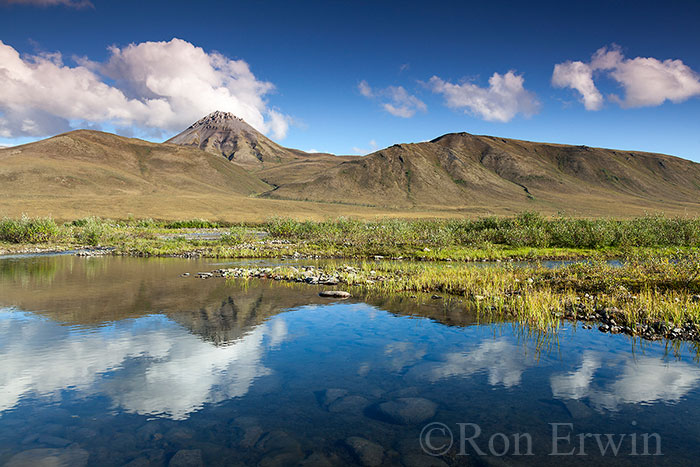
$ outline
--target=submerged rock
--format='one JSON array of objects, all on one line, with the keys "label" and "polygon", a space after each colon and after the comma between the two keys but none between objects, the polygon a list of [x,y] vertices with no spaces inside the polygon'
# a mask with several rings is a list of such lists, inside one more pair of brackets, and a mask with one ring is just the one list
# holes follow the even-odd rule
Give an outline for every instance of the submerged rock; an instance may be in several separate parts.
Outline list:
[{"label": "submerged rock", "polygon": [[345,442],[348,446],[361,464],[361,465],[369,467],[377,466],[381,465],[384,457],[384,449],[379,445],[361,437],[348,437]]},{"label": "submerged rock", "polygon": [[195,450],[181,450],[176,453],[171,459],[168,465],[170,467],[199,467],[204,465],[201,450],[197,449]]},{"label": "submerged rock", "polygon": [[435,415],[437,404],[427,399],[416,397],[409,397],[405,398],[400,398],[392,401],[381,403],[378,407],[379,414],[384,418],[393,423],[397,424],[406,425],[417,424],[430,419]]},{"label": "submerged rock", "polygon": [[47,467],[62,466],[81,467],[87,464],[89,456],[88,452],[79,448],[58,449],[48,448],[43,449],[33,449],[20,452],[11,458],[5,465],[9,467]]},{"label": "submerged rock", "polygon": [[402,457],[403,464],[407,467],[447,467],[447,464],[439,458],[423,454],[412,453]]},{"label": "submerged rock", "polygon": [[327,407],[334,402],[339,399],[346,396],[349,392],[347,390],[338,388],[330,388],[317,393],[320,404],[324,407]]},{"label": "submerged rock", "polygon": [[335,401],[328,406],[328,411],[334,413],[361,413],[369,404],[368,400],[361,396],[353,395],[341,398]]}]

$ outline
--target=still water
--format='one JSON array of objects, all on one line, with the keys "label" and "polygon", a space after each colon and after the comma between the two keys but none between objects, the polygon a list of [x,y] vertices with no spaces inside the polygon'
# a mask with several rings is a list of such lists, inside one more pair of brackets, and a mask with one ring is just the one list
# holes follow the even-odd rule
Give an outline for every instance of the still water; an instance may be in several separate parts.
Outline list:
[{"label": "still water", "polygon": [[255,280],[232,282],[216,278],[204,280],[180,276],[242,263],[202,260],[56,256],[0,258],[0,465],[180,465],[601,465],[693,465],[700,455],[700,368],[693,346],[642,342],[567,325],[546,337],[512,324],[476,324],[474,317],[440,301],[361,297],[341,302],[319,298],[317,287]]}]

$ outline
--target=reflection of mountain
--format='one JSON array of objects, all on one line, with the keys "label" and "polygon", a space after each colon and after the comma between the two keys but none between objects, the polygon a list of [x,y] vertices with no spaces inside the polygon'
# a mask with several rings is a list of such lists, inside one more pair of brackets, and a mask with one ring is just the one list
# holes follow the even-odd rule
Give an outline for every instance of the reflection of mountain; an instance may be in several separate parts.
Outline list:
[{"label": "reflection of mountain", "polygon": [[119,409],[140,414],[157,414],[176,419],[185,418],[203,405],[245,395],[256,379],[271,372],[261,362],[266,349],[276,346],[286,338],[286,323],[281,319],[253,327],[241,338],[224,346],[213,346],[192,335],[165,318],[153,316],[121,321],[112,325],[86,329],[62,326],[26,313],[1,313],[0,319],[0,412],[13,408],[25,396],[42,396],[61,401],[65,388],[77,389],[82,396],[105,394]]},{"label": "reflection of mountain", "polygon": [[[219,278],[203,280],[192,277],[179,277],[185,272],[207,271],[220,267],[205,260],[186,260],[174,258],[147,258],[114,257],[84,258],[69,256],[39,257],[17,261],[0,260],[0,306],[13,306],[23,310],[37,312],[56,321],[68,324],[93,325],[156,313],[164,314],[210,342],[223,344],[244,335],[247,329],[284,310],[304,305],[329,303],[328,299],[318,297],[318,287],[260,280],[228,282]],[[442,301],[433,300],[418,307],[415,301],[402,297],[368,297],[367,302],[402,316],[408,314],[429,317],[446,324],[465,325],[473,323],[472,316]]]},{"label": "reflection of mountain", "polygon": [[[12,306],[27,311],[37,312],[56,321],[68,324],[95,325],[161,312],[208,341],[220,344],[232,341],[242,336],[250,329],[286,309],[312,303],[322,303],[328,301],[317,296],[318,291],[311,287],[303,287],[296,290],[263,281],[254,283],[228,282],[219,278],[203,280],[192,277],[180,277],[181,273],[215,269],[205,262],[166,258],[152,259],[114,257],[86,258],[63,256],[59,257],[41,257],[19,261],[0,261],[6,274],[0,282],[0,306]],[[33,274],[37,270],[48,270],[52,264],[52,279],[48,282],[44,276]]]},{"label": "reflection of mountain", "polygon": [[620,404],[632,403],[677,402],[700,384],[700,369],[679,361],[665,362],[656,358],[644,357],[633,359],[627,356],[617,363],[606,361],[605,366],[609,370],[611,366],[619,376],[610,384],[601,386],[595,384],[595,373],[603,367],[602,358],[594,352],[588,351],[583,354],[581,365],[577,370],[569,373],[552,376],[551,385],[554,397],[561,399],[588,399],[593,407],[598,409],[617,410]]}]

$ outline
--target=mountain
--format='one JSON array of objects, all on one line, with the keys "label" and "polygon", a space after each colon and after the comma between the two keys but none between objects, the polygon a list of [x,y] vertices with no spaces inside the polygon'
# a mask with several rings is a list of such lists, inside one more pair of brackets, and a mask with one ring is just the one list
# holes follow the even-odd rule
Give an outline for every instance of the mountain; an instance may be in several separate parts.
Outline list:
[{"label": "mountain", "polygon": [[213,154],[222,155],[232,162],[256,174],[262,179],[276,187],[284,183],[304,181],[329,168],[337,165],[338,159],[335,155],[318,153],[311,154],[299,150],[283,147],[272,141],[243,120],[228,112],[215,111],[196,122],[182,132],[166,141],[168,143],[196,147]]},{"label": "mountain", "polygon": [[357,203],[395,208],[420,206],[432,209],[468,207],[494,211],[505,209],[535,209],[550,212],[564,211],[571,214],[592,213],[598,215],[629,212],[660,211],[675,212],[700,209],[700,164],[667,155],[532,142],[463,133],[443,135],[429,142],[395,145],[358,159],[344,160],[331,169],[301,183],[282,184],[264,195],[271,198],[315,200]]},{"label": "mountain", "polygon": [[239,165],[251,169],[262,167],[266,162],[279,163],[295,160],[297,151],[284,148],[273,142],[244,121],[228,112],[215,111],[196,122],[179,134],[165,142],[181,145],[196,147],[213,154],[220,154]]},{"label": "mountain", "polygon": [[509,214],[525,210],[583,216],[634,216],[650,212],[700,215],[700,164],[668,155],[533,142],[464,133],[447,134],[428,142],[395,145],[362,157],[309,153],[284,147],[272,141],[230,113],[214,112],[190,126],[187,130],[161,144],[89,130],[79,130],[21,146],[0,149],[0,216],[50,215],[67,220],[93,214],[105,217],[147,217],[174,219],[197,217],[235,221],[259,221],[274,215],[318,219],[342,215],[364,217],[388,216],[420,217]]}]

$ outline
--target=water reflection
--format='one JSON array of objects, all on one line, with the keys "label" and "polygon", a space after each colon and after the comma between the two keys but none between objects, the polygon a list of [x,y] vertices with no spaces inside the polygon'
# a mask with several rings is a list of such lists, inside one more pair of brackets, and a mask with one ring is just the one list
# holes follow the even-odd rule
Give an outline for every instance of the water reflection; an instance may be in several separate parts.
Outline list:
[{"label": "water reflection", "polygon": [[[561,399],[587,399],[593,407],[598,409],[617,410],[621,404],[648,404],[660,401],[669,402],[678,402],[687,394],[698,386],[700,379],[700,370],[697,366],[678,361],[667,362],[659,359],[644,356],[636,358],[629,356],[624,356],[619,360],[591,351],[587,351],[583,354],[581,364],[576,370],[568,373],[551,376],[551,386],[554,397]],[[595,378],[598,372],[612,374],[613,376]]]},{"label": "water reflection", "polygon": [[473,319],[445,301],[429,300],[422,304],[404,297],[367,297],[338,303],[319,298],[314,287],[263,281],[197,280],[180,274],[214,269],[204,261],[53,257],[44,259],[54,264],[6,266],[0,282],[0,338],[0,464],[26,451],[51,448],[66,456],[79,452],[66,446],[81,446],[80,458],[96,465],[119,465],[153,455],[152,464],[166,465],[179,449],[199,449],[210,463],[225,455],[244,464],[273,463],[265,443],[292,445],[294,463],[321,453],[335,464],[357,463],[356,456],[343,444],[349,436],[362,436],[384,447],[386,464],[415,465],[421,424],[402,424],[376,414],[382,403],[408,397],[426,399],[436,412],[422,422],[480,422],[487,431],[528,431],[540,442],[549,443],[549,422],[573,421],[588,430],[605,429],[604,433],[625,433],[634,419],[648,432],[661,432],[673,458],[693,459],[698,453],[693,443],[700,426],[700,372],[699,364],[669,358],[662,343],[650,343],[636,354],[631,339],[567,327],[548,343],[514,325],[475,325]]},{"label": "water reflection", "polygon": [[235,341],[223,346],[214,346],[165,318],[155,316],[127,320],[90,330],[63,326],[49,320],[33,318],[27,314],[3,310],[0,315],[0,412],[15,407],[23,397],[36,396],[59,403],[64,390],[78,391],[83,398],[99,394],[108,396],[116,408],[133,413],[165,416],[175,419],[183,419],[206,403],[214,403],[245,395],[255,379],[271,373],[261,362],[265,349],[277,346],[287,337],[284,320],[255,327]]},{"label": "water reflection", "polygon": [[419,365],[414,370],[414,375],[420,375],[434,382],[447,378],[461,377],[462,378],[484,372],[488,373],[488,383],[493,386],[501,385],[507,388],[520,385],[523,373],[527,367],[533,364],[531,360],[527,358],[527,354],[505,337],[493,340],[487,340],[477,345],[475,349],[465,352],[448,352],[442,356],[442,361]]}]

